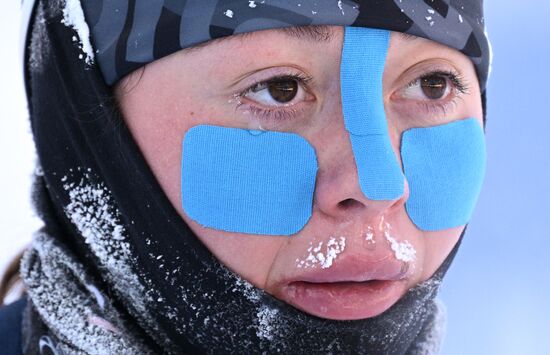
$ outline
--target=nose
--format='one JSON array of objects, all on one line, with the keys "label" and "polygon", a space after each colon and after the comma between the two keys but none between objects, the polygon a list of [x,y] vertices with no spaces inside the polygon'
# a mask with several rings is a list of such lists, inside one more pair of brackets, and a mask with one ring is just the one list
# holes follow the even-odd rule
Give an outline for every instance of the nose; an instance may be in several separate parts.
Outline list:
[{"label": "nose", "polygon": [[322,150],[318,150],[319,167],[315,191],[313,208],[324,215],[337,221],[346,221],[357,218],[374,223],[382,216],[390,213],[404,205],[408,197],[409,192],[408,185],[405,178],[403,193],[393,199],[379,200],[369,199],[364,193],[360,184],[358,171],[349,135],[344,126],[342,120],[335,120],[341,122],[338,127],[334,127],[328,144],[333,146],[324,146]]}]

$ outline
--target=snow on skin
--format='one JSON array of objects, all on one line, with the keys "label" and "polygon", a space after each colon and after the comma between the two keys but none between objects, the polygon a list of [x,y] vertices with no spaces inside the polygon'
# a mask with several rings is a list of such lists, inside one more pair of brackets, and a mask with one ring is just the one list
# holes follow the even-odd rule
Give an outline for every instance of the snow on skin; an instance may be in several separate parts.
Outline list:
[{"label": "snow on skin", "polygon": [[407,241],[400,242],[393,238],[390,233],[391,227],[389,223],[385,223],[384,234],[385,238],[390,244],[391,248],[394,253],[396,259],[405,262],[413,262],[416,258],[416,251],[412,245]]},{"label": "snow on skin", "polygon": [[90,41],[90,30],[85,20],[83,11],[79,0],[66,0],[65,7],[63,10],[63,19],[61,22],[67,26],[73,28],[77,33],[79,37],[73,36],[73,42],[79,42],[79,48],[85,53],[85,59],[82,54],[78,57],[85,60],[86,64],[91,65],[95,59],[93,48]]},{"label": "snow on skin", "polygon": [[320,265],[322,269],[330,268],[338,256],[340,254],[345,250],[346,242],[345,236],[337,239],[333,237],[331,237],[326,244],[324,254],[322,251],[324,242],[320,241],[315,248],[311,242],[309,248],[307,249],[308,255],[305,260],[296,259],[296,264],[298,268],[312,268]]},{"label": "snow on skin", "polygon": [[373,228],[369,226],[367,227],[367,231],[365,235],[365,240],[370,243],[375,243],[374,236]]}]

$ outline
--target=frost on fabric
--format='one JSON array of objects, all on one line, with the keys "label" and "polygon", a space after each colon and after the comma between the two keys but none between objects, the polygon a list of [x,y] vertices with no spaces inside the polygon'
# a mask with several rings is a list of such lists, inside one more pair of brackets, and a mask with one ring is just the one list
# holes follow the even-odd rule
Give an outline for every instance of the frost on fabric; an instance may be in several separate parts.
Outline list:
[{"label": "frost on fabric", "polygon": [[414,354],[433,355],[440,354],[442,345],[446,336],[447,314],[446,306],[440,299],[436,298],[433,302],[434,309],[431,318],[426,326],[426,328],[430,330],[414,343],[410,352]]},{"label": "frost on fabric", "polygon": [[69,176],[62,176],[63,187],[69,196],[69,202],[65,208],[66,215],[78,230],[105,271],[104,276],[124,298],[131,300],[130,306],[134,308],[134,315],[150,327],[151,331],[160,332],[154,324],[148,304],[157,300],[158,296],[154,291],[146,289],[133,268],[135,261],[132,256],[130,245],[126,239],[126,231],[120,219],[120,213],[114,204],[110,191],[101,183],[92,183],[90,178],[91,170],[78,167],[77,170],[80,174],[84,173],[84,177],[76,182],[71,182],[73,170]]},{"label": "frost on fabric", "polygon": [[338,1],[337,5],[342,14],[342,15],[346,15],[345,14],[343,7],[342,0],[338,0]]},{"label": "frost on fabric", "polygon": [[[93,299],[107,300],[95,287],[96,294],[89,293],[84,285],[90,285],[90,278],[83,266],[79,263],[49,235],[42,233],[38,233],[33,240],[32,248],[27,251],[22,261],[21,268],[21,274],[27,287],[27,292],[41,318],[58,341],[48,343],[42,338],[36,346],[38,348],[46,346],[51,349],[55,349],[64,354],[74,353],[76,347],[80,352],[100,354],[131,353],[148,353],[143,350],[141,340],[134,338],[127,329],[121,316],[109,301],[99,305]],[[89,321],[96,318],[96,322]]]},{"label": "frost on fabric", "polygon": [[279,313],[278,309],[271,308],[267,306],[263,305],[259,310],[257,314],[258,322],[258,326],[256,334],[260,338],[268,340],[273,340],[274,336],[274,333],[277,329],[276,324],[273,323],[277,318],[278,313]]},{"label": "frost on fabric", "polygon": [[344,252],[346,245],[346,241],[345,237],[336,238],[332,237],[326,242],[326,246],[323,249],[324,242],[320,242],[315,246],[310,242],[309,248],[307,249],[308,255],[304,260],[296,259],[296,266],[299,268],[312,268],[318,265],[323,269],[330,268],[340,253]]},{"label": "frost on fabric", "polygon": [[72,38],[73,42],[78,42],[79,47],[83,53],[79,55],[79,59],[83,59],[89,65],[93,64],[95,57],[93,48],[90,39],[90,31],[85,19],[83,11],[79,0],[66,0],[64,9],[63,10],[63,18],[62,23],[69,27],[73,28],[76,32],[78,36],[73,36]]},{"label": "frost on fabric", "polygon": [[49,55],[50,45],[49,37],[47,36],[46,21],[46,15],[44,10],[43,3],[38,3],[36,11],[35,20],[30,39],[29,62],[29,67],[31,71],[39,73],[41,72],[44,66],[44,60]]},{"label": "frost on fabric", "polygon": [[230,275],[235,279],[234,282],[235,286],[232,291],[241,293],[244,296],[251,302],[256,303],[260,301],[260,295],[258,291],[252,284],[245,280],[235,275]]}]

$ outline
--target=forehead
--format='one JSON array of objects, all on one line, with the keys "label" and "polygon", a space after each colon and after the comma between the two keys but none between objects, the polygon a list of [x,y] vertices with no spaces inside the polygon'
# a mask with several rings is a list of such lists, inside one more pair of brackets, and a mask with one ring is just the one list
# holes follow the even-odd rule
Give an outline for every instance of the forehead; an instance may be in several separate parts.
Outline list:
[{"label": "forehead", "polygon": [[[319,26],[309,26],[289,27],[242,33],[233,35],[228,37],[224,37],[212,40],[187,48],[187,50],[191,51],[210,47],[214,44],[236,42],[243,44],[248,39],[261,39],[267,35],[275,34],[282,38],[295,41],[303,41],[323,44],[335,40],[340,37],[342,26],[335,26],[321,25]],[[409,34],[398,32],[392,32],[392,40],[397,43],[418,41],[431,42],[431,41]]]},{"label": "forehead", "polygon": [[[342,46],[344,29],[342,26],[303,26],[301,27],[290,27],[249,32],[216,39],[182,50],[181,53],[197,53],[205,56],[212,55],[219,55],[223,53],[233,56],[240,53],[254,53],[255,60],[260,60],[262,55],[273,55],[273,51],[278,51],[277,56],[282,52],[289,54],[294,51],[310,52],[312,60],[323,60],[328,53],[323,51],[329,47]],[[473,66],[468,57],[456,50],[445,45],[420,37],[400,32],[391,31],[391,38],[388,49],[388,62],[410,62],[414,59],[423,60],[433,57],[443,58],[461,65]]]}]

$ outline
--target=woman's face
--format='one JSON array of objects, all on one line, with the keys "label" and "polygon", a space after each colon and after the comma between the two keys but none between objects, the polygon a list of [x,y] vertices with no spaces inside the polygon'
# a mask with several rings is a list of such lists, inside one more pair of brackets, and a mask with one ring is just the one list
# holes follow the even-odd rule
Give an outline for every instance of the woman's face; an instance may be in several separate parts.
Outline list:
[{"label": "woman's face", "polygon": [[[407,290],[432,276],[455,245],[464,227],[459,227],[433,232],[420,231],[412,222],[405,209],[409,185],[399,199],[388,201],[367,200],[360,187],[352,147],[344,123],[340,90],[340,64],[344,30],[340,27],[321,27],[314,31],[270,30],[218,40],[205,45],[181,51],[152,63],[125,78],[115,89],[126,122],[153,172],[172,204],[199,238],[222,263],[258,287],[310,314],[331,319],[360,319],[378,315],[395,303]],[[204,125],[292,132],[306,139],[316,152],[318,169],[311,217],[303,229],[293,236],[267,236],[228,232],[204,227],[190,219],[182,207],[181,178],[182,142],[187,131],[196,125]],[[415,127],[435,126],[470,117],[477,117],[481,126],[482,111],[479,88],[474,68],[469,59],[457,51],[428,40],[392,33],[383,78],[384,105],[393,150],[400,161],[400,137],[405,130]]]}]

